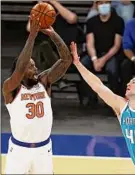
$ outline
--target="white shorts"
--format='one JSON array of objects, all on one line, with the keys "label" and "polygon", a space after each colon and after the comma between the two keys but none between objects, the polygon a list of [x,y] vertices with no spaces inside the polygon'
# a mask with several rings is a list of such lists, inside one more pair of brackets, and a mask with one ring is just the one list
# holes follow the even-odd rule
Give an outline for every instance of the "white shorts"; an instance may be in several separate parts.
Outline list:
[{"label": "white shorts", "polygon": [[52,144],[51,140],[47,145],[41,147],[35,148],[27,148],[16,145],[10,140],[9,141],[9,145],[7,157],[6,159],[6,163],[5,174],[53,174],[53,170],[52,153]]}]

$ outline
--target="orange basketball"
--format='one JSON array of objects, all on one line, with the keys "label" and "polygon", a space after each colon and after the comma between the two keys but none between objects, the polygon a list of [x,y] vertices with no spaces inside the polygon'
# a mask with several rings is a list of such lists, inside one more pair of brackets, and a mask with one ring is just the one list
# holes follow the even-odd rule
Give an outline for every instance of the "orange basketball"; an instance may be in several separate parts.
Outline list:
[{"label": "orange basketball", "polygon": [[32,8],[30,15],[33,15],[34,13],[35,18],[39,18],[41,25],[41,29],[43,29],[47,28],[52,25],[53,25],[54,21],[55,23],[56,17],[56,12],[52,5],[48,4],[50,3],[41,2],[37,4]]}]

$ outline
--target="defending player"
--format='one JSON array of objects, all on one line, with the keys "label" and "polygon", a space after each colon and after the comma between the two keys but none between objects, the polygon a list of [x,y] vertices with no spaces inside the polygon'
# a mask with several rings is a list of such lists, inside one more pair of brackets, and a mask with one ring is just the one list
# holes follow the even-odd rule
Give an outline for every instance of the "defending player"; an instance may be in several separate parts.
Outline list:
[{"label": "defending player", "polygon": [[60,58],[50,69],[42,72],[39,76],[36,68],[35,63],[31,57],[33,47],[35,39],[39,31],[40,26],[39,21],[31,20],[31,28],[29,36],[25,45],[20,55],[13,65],[12,72],[11,76],[4,82],[3,87],[3,92],[6,106],[10,115],[10,120],[12,135],[9,141],[9,147],[7,157],[6,168],[5,173],[8,174],[53,174],[52,155],[52,148],[50,136],[51,133],[53,116],[52,115],[51,100],[49,96],[51,91],[51,85],[64,75],[64,74],[70,65],[72,61],[72,57],[68,49],[63,41],[59,36],[53,29],[52,26],[48,29],[41,31],[48,35],[55,44],[58,50]]},{"label": "defending player", "polygon": [[134,78],[129,82],[127,86],[126,97],[128,100],[125,99],[115,94],[102,83],[100,79],[89,71],[83,66],[79,60],[79,57],[77,53],[77,48],[75,43],[73,42],[72,42],[70,47],[73,58],[73,62],[76,67],[81,74],[84,79],[93,90],[111,107],[115,112],[120,122],[121,128],[126,141],[129,152],[132,160],[135,165],[135,78]]}]

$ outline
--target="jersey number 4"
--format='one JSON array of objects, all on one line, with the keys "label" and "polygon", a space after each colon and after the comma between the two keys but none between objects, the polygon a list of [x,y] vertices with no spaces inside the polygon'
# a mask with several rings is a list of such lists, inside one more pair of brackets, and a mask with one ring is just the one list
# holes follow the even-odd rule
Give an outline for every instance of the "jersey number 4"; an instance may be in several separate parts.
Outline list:
[{"label": "jersey number 4", "polygon": [[26,117],[29,119],[34,119],[32,118],[36,117],[40,118],[44,116],[44,106],[42,102],[37,102],[36,104],[32,103],[28,103],[26,106],[26,108],[30,109],[28,110],[29,112],[30,113],[26,114]]},{"label": "jersey number 4", "polygon": [[125,131],[126,135],[126,137],[130,140],[131,144],[134,144],[135,142],[135,130],[130,130],[126,129]]}]

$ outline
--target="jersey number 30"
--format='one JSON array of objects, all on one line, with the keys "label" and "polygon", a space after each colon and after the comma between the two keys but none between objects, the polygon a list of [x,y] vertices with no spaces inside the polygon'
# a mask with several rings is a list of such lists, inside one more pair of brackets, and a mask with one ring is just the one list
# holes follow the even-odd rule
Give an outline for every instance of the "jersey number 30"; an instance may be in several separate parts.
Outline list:
[{"label": "jersey number 30", "polygon": [[42,102],[37,102],[36,104],[32,103],[28,103],[26,106],[26,108],[30,109],[28,110],[29,112],[30,113],[26,114],[26,117],[29,119],[34,119],[32,118],[36,117],[40,118],[44,116],[44,106]]}]

